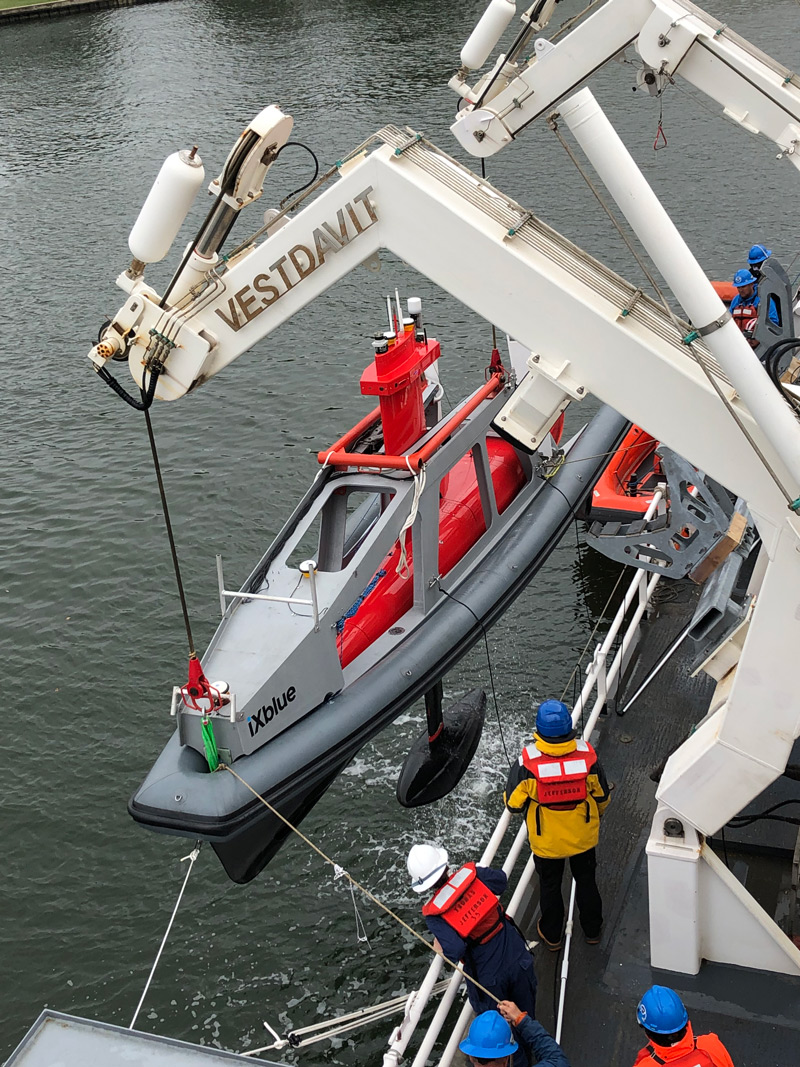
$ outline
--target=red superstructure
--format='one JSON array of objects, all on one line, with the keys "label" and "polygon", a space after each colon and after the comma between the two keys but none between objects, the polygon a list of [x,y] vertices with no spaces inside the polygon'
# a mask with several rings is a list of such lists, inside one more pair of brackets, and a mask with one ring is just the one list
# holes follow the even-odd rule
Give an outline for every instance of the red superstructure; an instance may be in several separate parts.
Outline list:
[{"label": "red superstructure", "polygon": [[[379,571],[385,572],[365,599],[354,617],[347,619],[337,642],[341,664],[344,668],[411,608],[413,601],[413,556],[411,530],[405,534],[406,556],[410,575],[404,579],[397,571],[400,555],[399,541],[384,560]],[[444,576],[457,564],[486,530],[475,469],[471,454],[463,457],[442,480],[440,488],[439,574]],[[487,444],[491,473],[498,510],[501,514],[510,504],[527,480],[513,446],[498,438],[487,438]]]},{"label": "red superstructure", "polygon": [[374,362],[367,367],[361,376],[360,385],[362,394],[378,396],[386,454],[401,455],[424,434],[426,428],[423,401],[424,371],[440,357],[440,344],[434,340],[416,341],[413,321],[405,324],[399,337],[387,337],[376,343]]},{"label": "red superstructure", "polygon": [[[378,397],[380,405],[328,449],[318,454],[320,464],[343,468],[406,470],[417,476],[428,460],[484,401],[498,394],[507,379],[498,350],[493,350],[485,383],[420,444],[428,431],[423,395],[426,384],[425,372],[440,356],[439,342],[428,339],[420,320],[409,317],[400,321],[389,310],[393,328],[374,339],[374,360],[361,375],[361,393]],[[367,591],[356,607],[339,621],[337,645],[342,666],[347,666],[412,608],[414,595],[412,532],[404,533],[405,562],[399,539],[365,587]],[[442,478],[439,487],[439,544],[438,575],[448,575],[487,530],[473,454],[462,455]],[[484,440],[497,511],[502,514],[527,483],[527,476],[513,445],[491,434]],[[349,452],[380,420],[384,451]],[[564,420],[562,412],[551,431],[556,444],[560,440]]]}]

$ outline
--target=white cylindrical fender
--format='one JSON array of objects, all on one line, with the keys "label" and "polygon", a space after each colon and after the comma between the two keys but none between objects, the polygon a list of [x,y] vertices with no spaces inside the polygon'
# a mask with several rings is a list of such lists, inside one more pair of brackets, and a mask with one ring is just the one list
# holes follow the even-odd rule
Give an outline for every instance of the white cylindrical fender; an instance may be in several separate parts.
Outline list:
[{"label": "white cylindrical fender", "polygon": [[516,12],[516,0],[492,0],[461,51],[461,60],[464,67],[475,70],[481,67],[501,37]]},{"label": "white cylindrical fender", "polygon": [[128,242],[132,255],[143,263],[158,262],[165,257],[187,215],[196,195],[204,180],[204,169],[200,158],[194,149],[172,153],[164,162],[143,205],[129,236]]}]

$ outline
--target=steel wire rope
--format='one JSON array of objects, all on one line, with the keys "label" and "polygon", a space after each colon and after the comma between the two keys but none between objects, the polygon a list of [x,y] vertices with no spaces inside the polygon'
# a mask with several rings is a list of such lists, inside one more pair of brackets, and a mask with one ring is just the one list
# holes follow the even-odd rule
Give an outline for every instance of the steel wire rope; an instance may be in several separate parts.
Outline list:
[{"label": "steel wire rope", "polygon": [[610,595],[599,616],[597,621],[563,690],[560,699],[562,701],[582,664],[585,655],[593,639],[604,619],[606,613],[625,573],[628,568],[623,567],[619,575]]},{"label": "steel wire rope", "polygon": [[[565,686],[560,698],[562,702],[582,663],[583,658],[602,621],[614,595],[627,568],[623,567],[618,577],[617,582],[596,623],[573,671]],[[562,495],[567,504],[571,507],[570,502],[561,489],[551,480],[553,476],[567,461],[562,457],[557,469],[548,475],[543,475],[543,480]],[[598,457],[587,457],[590,458],[602,458],[605,453]],[[608,455],[615,455],[611,451]],[[577,519],[576,521],[576,533],[577,531]]]},{"label": "steel wire rope", "polygon": [[150,986],[174,922],[195,862],[200,854],[201,841],[199,839],[190,854],[182,858],[183,863],[187,858],[190,862],[165,932],[153,963],[146,983],[128,1028],[132,1030],[135,1024]]},{"label": "steel wire rope", "polygon": [[504,736],[497,698],[487,633],[485,625],[471,607],[443,588],[441,584],[441,579],[437,576],[436,581],[437,589],[453,601],[468,610],[480,627],[484,640],[493,699],[501,742],[507,762],[510,768],[512,762],[509,756]]},{"label": "steel wire rope", "polygon": [[560,36],[568,31],[578,21],[602,3],[606,3],[606,0],[593,0],[589,5],[575,15],[569,18],[561,24],[550,39],[551,42],[557,40]]},{"label": "steel wire rope", "polygon": [[[579,574],[584,600],[584,606],[587,616],[587,622],[591,627],[591,621],[586,594],[586,585],[580,549],[579,529],[577,516],[574,516],[574,527],[576,538],[576,552]],[[553,476],[567,463],[566,457],[562,454],[559,460],[557,468],[550,473],[542,476],[544,481],[561,494],[569,508],[573,508],[568,499],[561,489],[552,480]],[[606,455],[612,456],[616,453],[612,451],[599,457],[585,457],[572,462],[583,462],[587,459],[594,458],[602,458]]]},{"label": "steel wire rope", "polygon": [[144,411],[146,425],[159,492],[164,520],[168,538],[175,576],[189,648],[190,659],[196,658],[196,654],[186,598],[177,551],[158,454],[149,409]]},{"label": "steel wire rope", "polygon": [[298,828],[294,825],[230,766],[220,761],[219,768],[229,772],[262,804],[326,862],[333,867],[335,872],[341,871],[342,876],[419,941],[432,953],[439,956],[450,967],[496,1003],[500,1004],[500,999],[474,978],[465,972],[463,968],[439,951],[418,932],[351,875],[325,853]]},{"label": "steel wire rope", "polygon": [[[712,387],[768,473],[779,491],[784,496],[790,510],[795,511],[795,505],[800,511],[800,497],[793,496],[785,487],[770,463],[724,394],[715,376],[710,373],[703,361],[698,358],[691,343],[698,336],[692,332],[681,339]],[[678,317],[672,309],[661,290],[632,246],[618,222],[580,163],[559,131],[553,114],[548,118],[548,123],[593,194],[621,236],[658,295],[667,313],[681,334],[683,329]]]}]

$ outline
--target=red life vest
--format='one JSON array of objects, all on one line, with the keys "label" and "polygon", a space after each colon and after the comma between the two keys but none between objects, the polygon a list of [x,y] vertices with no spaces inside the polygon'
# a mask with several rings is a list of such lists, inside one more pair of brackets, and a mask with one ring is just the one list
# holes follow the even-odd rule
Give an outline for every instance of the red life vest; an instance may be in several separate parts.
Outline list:
[{"label": "red life vest", "polygon": [[698,1048],[695,1040],[692,1050],[679,1057],[666,1060],[657,1053],[657,1047],[650,1043],[646,1046],[645,1050],[654,1062],[660,1065],[668,1063],[670,1067],[715,1067],[714,1062],[709,1054],[703,1050]]},{"label": "red life vest", "polygon": [[587,779],[597,759],[595,751],[587,741],[579,740],[574,751],[561,756],[553,756],[542,753],[534,744],[526,746],[522,753],[522,763],[537,781],[537,802],[543,806],[559,809],[569,809],[587,799]]},{"label": "red life vest", "polygon": [[423,915],[442,917],[459,936],[471,944],[484,945],[499,933],[504,923],[504,912],[497,896],[478,878],[475,863],[468,863],[457,870],[422,909]]},{"label": "red life vest", "polygon": [[752,305],[740,305],[735,308],[731,314],[734,321],[742,332],[750,334],[754,330],[757,320],[758,309]]}]

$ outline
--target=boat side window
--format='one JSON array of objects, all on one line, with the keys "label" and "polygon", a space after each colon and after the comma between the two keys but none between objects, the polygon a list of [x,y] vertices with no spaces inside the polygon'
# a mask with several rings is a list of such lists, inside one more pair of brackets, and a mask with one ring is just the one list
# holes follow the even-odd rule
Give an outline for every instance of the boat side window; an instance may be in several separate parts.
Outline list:
[{"label": "boat side window", "polygon": [[391,500],[393,493],[379,493],[347,485],[338,485],[326,496],[316,514],[291,549],[286,561],[288,567],[297,567],[303,561],[310,558],[316,559],[319,571],[339,571],[348,565],[364,542],[376,522]]}]

